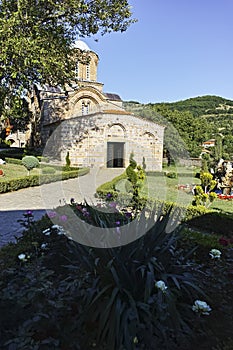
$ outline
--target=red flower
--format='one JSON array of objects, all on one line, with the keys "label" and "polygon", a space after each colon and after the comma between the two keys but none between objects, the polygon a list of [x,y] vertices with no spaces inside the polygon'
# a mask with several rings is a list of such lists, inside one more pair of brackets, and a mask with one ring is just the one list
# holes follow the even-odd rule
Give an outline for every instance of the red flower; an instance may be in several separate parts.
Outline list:
[{"label": "red flower", "polygon": [[224,246],[227,246],[229,243],[229,241],[223,237],[222,236],[219,240],[219,243]]}]

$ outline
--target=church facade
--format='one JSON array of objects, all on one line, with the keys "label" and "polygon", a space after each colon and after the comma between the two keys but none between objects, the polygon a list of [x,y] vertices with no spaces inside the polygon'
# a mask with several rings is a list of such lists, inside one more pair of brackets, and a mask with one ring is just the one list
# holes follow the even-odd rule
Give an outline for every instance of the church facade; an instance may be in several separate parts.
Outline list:
[{"label": "church facade", "polygon": [[41,112],[41,141],[45,148],[45,154],[60,160],[63,164],[68,151],[72,165],[81,167],[124,168],[128,166],[131,152],[139,165],[144,161],[146,165],[146,170],[162,170],[164,127],[128,112],[123,107],[123,103],[119,95],[103,92],[103,84],[97,81],[98,55],[94,52],[82,41],[78,40],[75,45],[74,49],[80,51],[81,56],[84,52],[88,59],[84,61],[80,60],[76,64],[76,82],[71,86],[67,87],[65,91],[59,88],[52,88],[48,86],[37,87],[36,96]]}]

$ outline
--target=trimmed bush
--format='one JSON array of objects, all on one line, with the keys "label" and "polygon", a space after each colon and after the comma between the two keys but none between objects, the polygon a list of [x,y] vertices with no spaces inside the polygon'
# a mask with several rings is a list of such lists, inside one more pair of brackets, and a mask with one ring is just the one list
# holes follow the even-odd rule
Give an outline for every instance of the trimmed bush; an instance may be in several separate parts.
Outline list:
[{"label": "trimmed bush", "polygon": [[52,167],[45,167],[43,168],[42,169],[42,173],[45,174],[54,174],[56,171],[57,170]]},{"label": "trimmed bush", "polygon": [[175,179],[179,176],[176,175],[178,174],[174,172],[169,172],[164,174],[169,178],[171,178]]},{"label": "trimmed bush", "polygon": [[45,183],[49,183],[64,180],[66,180],[87,174],[89,172],[89,168],[84,168],[82,169],[68,172],[64,172],[59,174],[52,174],[34,175],[30,175],[26,177],[24,177],[13,179],[8,181],[0,182],[0,193],[4,193],[18,190],[22,188],[25,188],[34,186],[38,186]]},{"label": "trimmed bush", "polygon": [[22,161],[22,165],[24,165],[28,171],[28,176],[30,172],[33,168],[34,168],[38,167],[39,163],[38,159],[36,157],[32,156],[26,156],[24,157],[23,157]]},{"label": "trimmed bush", "polygon": [[6,163],[13,164],[22,165],[22,160],[21,159],[11,158],[6,157],[5,159]]},{"label": "trimmed bush", "polygon": [[40,161],[38,162],[43,162],[48,163],[49,161],[50,160],[46,157],[42,156],[37,156],[36,158]]}]

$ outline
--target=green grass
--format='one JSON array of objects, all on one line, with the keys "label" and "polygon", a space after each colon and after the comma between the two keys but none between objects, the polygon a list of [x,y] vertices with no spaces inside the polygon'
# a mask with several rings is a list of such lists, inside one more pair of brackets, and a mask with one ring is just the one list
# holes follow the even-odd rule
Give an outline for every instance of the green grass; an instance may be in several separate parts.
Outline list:
[{"label": "green grass", "polygon": [[[24,177],[28,175],[28,171],[27,170],[24,166],[20,165],[7,163],[7,164],[2,165],[1,164],[0,169],[2,169],[4,173],[4,176],[0,176],[0,182],[2,182],[10,180],[15,178]],[[33,168],[30,172],[30,175],[35,175],[40,174],[40,171],[42,171],[38,168],[34,169]]]},{"label": "green grass", "polygon": [[[177,168],[173,167],[165,168],[163,172],[159,173],[156,173],[152,176],[150,175],[146,177],[145,184],[141,192],[141,196],[146,196],[166,201],[174,202],[178,204],[187,206],[192,203],[193,197],[193,193],[188,193],[184,190],[178,190],[178,185],[188,185],[200,184],[200,180],[195,177],[196,172],[199,172],[199,168],[189,169],[191,168],[179,167]],[[217,199],[210,207],[212,209],[216,209],[221,210],[227,212],[233,212],[233,201],[230,201]],[[125,186],[126,180],[121,180],[121,182],[117,185],[117,189],[124,193],[126,191]],[[175,179],[169,178],[164,174],[165,170],[167,172],[177,172],[177,178]]]}]

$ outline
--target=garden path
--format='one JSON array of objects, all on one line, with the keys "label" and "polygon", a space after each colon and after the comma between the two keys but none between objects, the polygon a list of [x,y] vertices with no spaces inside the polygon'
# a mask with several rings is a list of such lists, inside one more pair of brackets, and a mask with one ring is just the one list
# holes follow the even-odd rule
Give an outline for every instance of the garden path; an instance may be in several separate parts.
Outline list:
[{"label": "garden path", "polygon": [[2,194],[0,194],[0,247],[9,242],[15,240],[15,236],[19,236],[23,229],[17,220],[23,219],[23,214],[28,210],[32,210],[36,221],[46,213],[46,210],[50,210],[66,202],[69,203],[71,198],[74,198],[78,203],[85,199],[90,203],[94,203],[96,200],[94,196],[95,191],[98,186],[110,180],[119,175],[123,172],[123,169],[104,169],[92,168],[90,173],[82,177],[44,185],[23,189],[13,192]]}]

